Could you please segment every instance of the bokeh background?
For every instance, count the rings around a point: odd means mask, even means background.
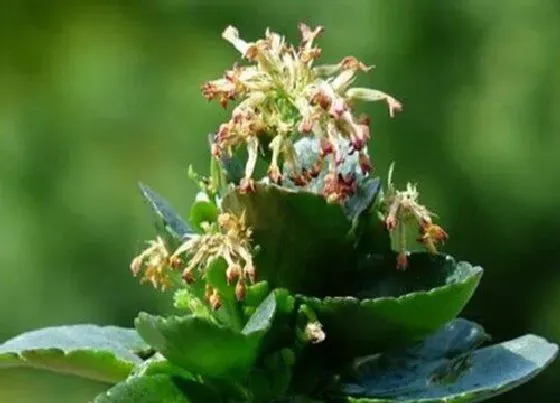
[[[237,25],[245,38],[257,39],[268,26],[298,41],[297,22],[326,25],[322,61],[336,62],[349,53],[378,67],[359,82],[387,91],[404,102],[405,111],[390,121],[384,104],[366,105],[362,110],[372,116],[374,141],[370,149],[383,179],[390,161],[396,161],[396,182],[417,181],[427,204],[437,211],[451,236],[445,250],[486,268],[482,283],[463,315],[482,323],[497,341],[532,332],[560,341],[560,268],[558,263],[560,216],[560,112],[560,4],[557,0],[359,1],[221,1],[152,0],[148,1],[1,0],[0,25],[0,341],[36,327],[85,322],[130,326],[137,311],[168,312],[170,302],[148,287],[140,287],[127,269],[131,258],[153,234],[150,217],[135,185],[140,179],[168,198],[180,212],[187,214],[195,189],[187,177],[188,162],[202,172],[207,172],[207,133],[214,131],[227,114],[201,97],[199,87],[206,80],[219,77],[238,55],[219,35],[227,24]],[[0,403],[87,402],[107,385],[36,371],[17,370],[0,372]],[[531,383],[494,401],[498,402],[558,402],[560,362]]]

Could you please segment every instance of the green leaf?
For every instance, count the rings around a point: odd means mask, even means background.
[[[382,217],[379,210],[379,205],[375,203],[379,198],[381,191],[378,178],[373,179],[366,179],[364,183],[358,188],[358,193],[347,202],[345,206],[346,214],[352,217],[353,221],[353,233],[356,240],[355,245],[356,255],[360,257],[358,263],[358,267],[366,265],[367,267],[372,255],[383,256],[392,251],[391,238],[390,234]],[[360,273],[356,277],[361,279]],[[367,271],[371,268],[366,267]]]
[[[322,196],[307,192],[296,192],[273,185],[257,184],[255,192],[243,194],[235,190],[225,195],[222,204],[224,210],[239,214],[245,211],[248,224],[253,230],[253,244],[259,246],[259,251],[255,257],[258,278],[268,281],[271,288],[283,287],[294,293],[302,293],[321,296],[331,293],[342,293],[348,291],[350,284],[338,280],[339,273],[354,268],[353,242],[350,235],[351,223],[345,216],[340,205],[327,203]]]
[[[193,203],[190,212],[190,222],[197,231],[202,232],[201,224],[204,222],[212,223],[216,221],[218,216],[218,210],[217,206],[213,203],[209,201],[198,200]]]
[[[74,325],[72,326],[49,327],[22,334],[0,345],[0,368],[27,367],[77,375],[83,377],[108,382],[116,382],[126,378],[132,369],[138,364],[142,362],[138,355],[149,351],[150,347],[144,343],[133,329],[126,329],[112,326],[102,327],[91,325]]]
[[[259,305],[267,296],[269,293],[269,286],[267,281],[263,280],[251,285],[247,286],[247,294],[243,303],[246,307],[251,307]]]
[[[138,332],[144,339],[148,343],[167,358],[171,362],[193,373],[216,378],[235,378],[242,377],[255,363],[263,337],[271,325],[276,311],[276,298],[275,293],[271,293],[257,309],[240,333],[228,327],[212,322],[205,318],[193,316],[176,317],[176,316],[166,318],[140,313],[135,322]]]
[[[222,258],[216,258],[209,261],[206,271],[206,284],[210,285],[214,288],[218,289],[220,295],[221,307],[216,311],[212,311],[213,316],[222,324],[236,331],[240,331],[242,327],[242,313],[241,306],[238,301],[236,296],[235,289],[236,283],[228,284],[226,274],[228,263]]]
[[[358,186],[356,191],[348,201],[344,203],[343,208],[348,218],[352,221],[357,220],[363,212],[369,209],[375,201],[380,189],[380,182],[379,178],[363,178],[358,182]]]
[[[175,379],[162,374],[140,377],[133,377],[124,382],[122,382],[95,398],[94,403],[195,403],[218,402],[222,401],[217,393],[202,383],[192,381]]]
[[[479,326],[462,319],[458,319],[447,324],[419,344],[404,351],[378,355],[362,361],[356,368],[359,377],[355,382],[343,384],[341,392],[353,396],[339,399],[350,402],[423,402],[473,402],[482,401],[507,391],[533,378],[553,361],[558,351],[558,346],[534,335],[526,335],[513,340],[472,351],[489,338]]]
[[[384,256],[393,252],[391,237],[384,221],[379,215],[378,209],[374,206],[360,214],[354,224],[353,232],[356,239],[355,247],[357,253],[361,258],[358,263],[358,267],[364,267],[368,271],[370,271],[372,256]]]
[[[326,335],[324,349],[332,349],[334,356],[344,359],[377,352],[418,341],[458,315],[471,297],[482,275],[482,268],[472,266],[465,262],[456,263],[450,256],[439,255],[433,256],[426,253],[416,253],[409,257],[409,268],[405,271],[398,271],[394,266],[394,255],[389,255],[378,269],[371,269],[376,281],[373,287],[365,290],[358,297],[348,296],[318,298],[298,295],[299,300],[313,309],[322,325]]]
[[[277,292],[272,292],[259,306],[255,312],[250,318],[244,327],[241,332],[245,335],[258,334],[264,334],[270,327],[277,309]]]
[[[143,196],[150,205],[153,211],[160,221],[160,223],[167,232],[173,239],[181,241],[189,234],[193,232],[192,231],[188,224],[178,215],[168,202],[147,186],[139,182],[139,187]]]

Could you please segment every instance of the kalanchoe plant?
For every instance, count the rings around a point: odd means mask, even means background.
[[[479,325],[457,317],[471,297],[482,275],[482,269],[437,251],[448,234],[434,222],[434,216],[420,201],[417,186],[409,184],[401,191],[392,182],[393,166],[383,188],[372,167],[367,148],[370,132],[367,118],[354,115],[353,106],[356,101],[386,101],[391,117],[403,108],[399,101],[379,90],[352,87],[355,76],[372,68],[350,56],[333,65],[314,65],[322,52],[314,42],[324,29],[300,25],[302,40],[296,48],[269,30],[264,39],[249,43],[241,39],[236,28],[228,26],[222,36],[240,52],[243,62],[225,73],[224,77],[202,85],[203,95],[226,108],[231,101],[237,102],[229,120],[210,136],[210,175],[205,177],[189,172],[200,187],[187,222],[177,215],[166,201],[144,184],[139,188],[157,217],[158,234],[131,263],[132,274],[160,291],[172,292],[177,314],[168,318],[140,312],[132,329],[87,325],[47,328],[20,335],[0,346],[0,367],[32,367],[70,373],[114,384],[94,402],[420,402],[481,401],[504,392],[534,377],[556,357],[558,346],[532,334],[489,346],[490,338]],[[416,236],[418,249],[406,241]]]

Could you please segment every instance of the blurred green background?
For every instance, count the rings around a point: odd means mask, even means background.
[[[425,202],[437,212],[451,236],[445,251],[485,267],[484,279],[464,315],[483,324],[498,341],[532,331],[560,341],[560,273],[558,265],[560,207],[560,113],[560,4],[557,0],[373,1],[187,1],[183,0],[89,1],[2,0],[0,24],[0,341],[39,326],[89,322],[130,326],[137,311],[169,312],[169,301],[147,287],[140,287],[128,271],[129,261],[153,235],[150,216],[135,186],[140,179],[168,198],[185,215],[195,190],[186,173],[188,162],[204,173],[207,167],[206,134],[215,130],[227,113],[202,99],[199,89],[204,80],[219,77],[238,56],[219,36],[226,25],[235,24],[246,39],[258,39],[268,26],[298,41],[297,22],[325,25],[322,61],[335,62],[349,54],[378,67],[359,83],[385,90],[404,102],[404,112],[391,121],[383,104],[362,107],[372,118],[373,143],[370,148],[382,179],[390,162],[396,160],[396,182],[418,181]],[[86,402],[106,385],[35,371],[0,371],[0,402]],[[558,402],[560,362],[537,379],[495,402]]]

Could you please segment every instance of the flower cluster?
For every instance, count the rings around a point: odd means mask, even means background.
[[[398,246],[397,268],[404,269],[408,266],[407,257],[407,249],[406,240],[407,228],[412,225],[418,226],[419,231],[419,235],[417,239],[430,253],[437,253],[436,245],[446,240],[448,235],[441,227],[433,223],[432,218],[433,214],[423,205],[418,202],[419,195],[416,185],[408,183],[405,191],[398,191],[392,181],[393,164],[389,171],[388,186],[387,194],[384,197],[383,201],[386,205],[387,214],[386,212],[385,222],[388,230],[397,232]]]
[[[155,240],[149,241],[149,246],[132,260],[130,267],[134,276],[138,276],[144,267],[143,277],[140,279],[141,283],[150,282],[155,289],[161,288],[163,291],[171,285],[170,271],[182,263],[176,257],[172,257],[167,248],[163,239],[158,236]]]
[[[155,288],[167,289],[171,282],[171,274],[173,270],[182,270],[181,276],[185,283],[191,284],[198,278],[204,279],[206,270],[215,259],[223,259],[227,264],[226,276],[228,284],[236,282],[236,295],[239,300],[243,300],[246,294],[246,282],[254,283],[256,279],[256,273],[251,253],[251,229],[247,227],[244,213],[239,216],[229,213],[223,213],[218,216],[217,223],[203,225],[204,233],[191,236],[171,254],[160,237],[149,243],[149,247],[134,259],[131,264],[131,269],[134,275],[138,276],[143,266],[145,269],[141,282],[150,281]],[[207,283],[205,293],[205,298],[215,310],[221,306],[219,291]],[[184,258],[188,259],[188,264],[184,263]]]
[[[238,146],[245,146],[249,152],[241,191],[255,190],[253,176],[260,146],[267,143],[272,151],[272,157],[268,169],[269,180],[279,184],[283,177],[280,167],[281,158],[289,171],[283,173],[297,185],[304,186],[321,171],[324,163],[328,160],[330,178],[325,182],[324,195],[331,201],[344,201],[353,191],[352,178],[340,175],[339,168],[345,158],[342,146],[350,144],[350,154],[358,153],[362,171],[367,174],[371,168],[366,146],[370,137],[369,122],[367,118],[356,118],[352,112],[352,104],[354,100],[387,101],[391,118],[402,106],[396,99],[380,91],[366,88],[350,88],[358,72],[368,72],[371,68],[350,55],[337,64],[314,66],[314,61],[321,55],[321,49],[314,44],[315,40],[323,31],[323,27],[319,26],[313,29],[302,23],[299,27],[302,39],[298,47],[287,44],[279,34],[267,30],[265,38],[252,42],[247,42],[240,38],[237,28],[228,26],[221,36],[236,48],[249,64],[242,66],[237,64],[220,79],[205,83],[202,88],[203,95],[210,100],[215,99],[225,108],[230,100],[240,100],[233,110],[229,121],[221,125],[214,139],[212,152],[216,157],[223,153],[231,154]],[[298,164],[294,143],[298,136],[313,136],[320,141],[321,155],[311,169],[303,169]]]

